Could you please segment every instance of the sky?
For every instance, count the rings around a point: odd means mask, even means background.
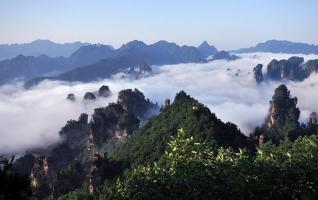
[[[314,44],[318,44],[318,0],[208,0],[104,0],[0,0],[0,43],[23,43],[32,41],[36,39],[48,39],[60,43],[78,41],[97,43],[110,44],[117,47],[126,42],[137,39],[149,43],[153,43],[159,40],[166,40],[175,42],[179,44],[198,45],[205,40],[219,48],[226,50],[252,46],[257,43],[272,39],[281,39]]]

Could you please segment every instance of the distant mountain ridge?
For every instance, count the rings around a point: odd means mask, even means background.
[[[294,42],[283,40],[269,40],[263,43],[258,43],[256,46],[247,48],[243,48],[236,50],[235,50],[231,52],[238,53],[246,53],[261,52],[280,53],[301,54],[318,54],[318,45],[302,43],[298,42]]]
[[[55,76],[66,71],[82,66],[92,64],[98,61],[113,56],[113,47],[106,45],[89,45],[81,47],[76,51],[69,57],[49,57],[46,55],[36,56],[29,56],[19,55],[11,59],[7,59],[0,62],[0,84],[4,84],[16,79],[21,79],[27,81],[36,77],[47,76]]]
[[[180,64],[178,63],[203,63],[208,61],[205,58],[196,47],[188,46],[180,46],[176,44],[165,41],[161,41],[148,45],[141,41],[135,40],[123,45],[117,49],[113,49],[108,46],[91,46],[82,47],[76,52],[72,54],[71,58],[78,60],[84,60],[81,64],[85,63],[85,55],[88,59],[93,57],[96,62],[87,63],[86,65],[72,69],[53,77],[39,77],[28,82],[26,85],[31,86],[45,79],[71,81],[78,81],[87,82],[99,79],[109,78],[110,76],[123,71],[131,67],[135,67],[139,64],[144,63],[151,65]]]
[[[15,57],[19,55],[30,56],[35,56],[46,55],[50,57],[61,57],[59,56],[67,57],[69,56],[78,49],[83,46],[86,46],[90,44],[88,43],[76,42],[71,43],[67,43],[61,44],[53,42],[49,40],[45,40],[39,39],[40,40],[36,40],[29,43],[19,44],[0,44],[0,60],[2,60],[11,58]]]

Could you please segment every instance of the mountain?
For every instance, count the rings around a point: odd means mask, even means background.
[[[204,62],[206,61],[204,56],[199,52],[197,48],[190,46],[180,46],[174,43],[167,42],[162,40],[150,45],[147,45],[141,41],[135,40],[121,46],[116,52],[115,56],[128,56],[137,60],[143,61],[150,65],[161,65],[170,64],[189,63],[194,62],[192,63]]]
[[[45,54],[46,55],[52,57],[58,57],[60,56],[67,57],[69,56],[78,49],[83,46],[89,45],[89,43],[84,43],[78,42],[59,44],[60,43],[55,43],[49,40],[36,40],[30,43],[20,44],[4,44],[0,45],[0,60],[12,58],[17,56],[21,54],[27,56],[37,56]]]
[[[33,78],[47,76],[56,76],[56,75],[72,69],[78,67],[85,65],[89,65],[103,59],[110,57],[114,55],[114,50],[111,46],[105,45],[89,45],[87,46],[82,46],[68,57],[49,57],[45,55],[37,56],[29,56],[19,55],[11,59],[7,59],[0,62],[0,84],[4,84],[17,79],[23,79],[24,81],[28,81]]]
[[[77,66],[81,66],[91,64],[100,60],[114,56],[114,53],[115,51],[113,47],[109,45],[99,45],[93,44],[95,45],[89,45],[80,47],[80,48],[73,53],[72,53],[70,57],[68,58],[73,65]]]
[[[61,140],[56,144],[43,153],[33,155],[27,154],[19,158],[12,166],[22,175],[29,175],[31,181],[19,190],[14,184],[7,186],[4,191],[6,195],[14,188],[21,196],[30,184],[33,192],[26,195],[36,199],[177,199],[181,197],[185,199],[210,199],[214,197],[230,199],[235,195],[239,199],[254,199],[258,197],[262,199],[283,199],[287,196],[290,200],[294,194],[300,197],[307,195],[312,200],[317,194],[317,190],[309,186],[317,184],[318,130],[317,117],[315,113],[311,114],[308,126],[299,124],[298,120],[300,112],[296,105],[297,99],[293,98],[285,85],[281,85],[277,88],[270,104],[269,114],[262,128],[258,128],[250,137],[244,136],[236,126],[230,122],[224,123],[204,105],[181,90],[175,97],[173,103],[167,103],[159,112],[152,112],[152,115],[146,115],[150,109],[158,109],[157,105],[152,103],[137,89],[129,89],[119,92],[117,103],[111,103],[107,106],[95,109],[90,121],[87,114],[81,114],[77,120],[69,120],[59,133]],[[0,168],[0,178],[4,183],[11,182],[16,179],[6,179],[13,173],[11,171],[3,173]],[[263,142],[272,141],[277,138],[282,141],[275,144]],[[291,132],[295,137],[290,140],[283,136],[291,136]],[[8,162],[4,159],[3,166],[7,169]],[[296,182],[299,190],[293,190]],[[273,185],[280,190],[273,191]],[[16,178],[20,176],[15,174]]]
[[[118,49],[114,50],[108,46],[89,46],[83,47],[73,54],[70,59],[74,58],[83,59],[86,63],[90,58],[99,59],[106,58],[95,63],[75,68],[60,74],[60,75],[48,77],[39,77],[29,81],[26,84],[27,87],[34,85],[45,79],[71,81],[78,81],[87,82],[111,77],[113,75],[120,72],[126,72],[130,68],[134,68],[141,64],[144,65],[163,65],[168,64],[191,63],[202,63],[206,62],[205,57],[199,52],[197,48],[189,46],[178,46],[177,44],[164,41],[160,41],[154,44],[148,45],[140,41],[135,40],[123,45]]]
[[[225,147],[233,147],[236,151],[240,147],[246,147],[247,139],[237,128],[234,124],[224,123],[219,119],[205,106],[182,91],[177,94],[173,103],[162,109],[158,116],[158,105],[151,103],[138,89],[129,89],[119,92],[117,103],[111,103],[107,106],[95,109],[89,122],[87,114],[81,114],[77,120],[69,120],[59,133],[61,138],[60,142],[53,147],[44,154],[32,156],[26,155],[17,160],[15,166],[21,174],[30,175],[31,185],[36,199],[44,199],[52,194],[53,199],[83,186],[89,193],[93,194],[99,191],[98,189],[106,180],[110,180],[122,174],[125,170],[129,170],[129,165],[148,162],[159,159],[163,154],[170,137],[176,135],[179,128],[183,126],[185,130],[190,131],[193,137]],[[27,164],[27,168],[23,169],[22,164]],[[142,128],[140,124],[146,124]],[[28,166],[33,164],[33,167]]]
[[[302,43],[298,42],[294,42],[282,40],[269,40],[265,42],[257,44],[255,47],[244,48],[232,51],[235,53],[244,53],[261,52],[280,53],[301,54],[318,54],[318,45]]]
[[[219,51],[212,45],[211,45],[206,41],[204,41],[204,42],[200,44],[197,48],[200,52],[202,55],[206,57],[211,56],[217,53]]]
[[[65,70],[67,64],[67,60],[63,57],[50,58],[50,57],[44,55],[36,57],[32,56],[27,56],[19,55],[13,59],[9,59],[0,61],[0,84],[4,84],[11,81],[15,79],[22,79],[27,80],[38,76],[49,75],[49,73],[54,73],[59,72]]]

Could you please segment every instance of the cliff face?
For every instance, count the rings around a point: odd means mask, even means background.
[[[146,99],[142,92],[141,92],[137,89],[131,90],[133,89],[129,89],[125,90],[119,91],[117,103],[121,105],[126,110],[130,113],[134,113],[137,116],[142,119],[148,118],[154,114],[155,113],[159,111],[159,107],[155,104],[154,104],[148,99]]]
[[[52,164],[46,156],[40,156],[36,161],[33,167],[30,178],[31,180],[31,186],[37,199],[43,199],[49,195],[54,189],[54,182],[56,178],[56,174],[52,168]]]
[[[112,103],[105,107],[95,109],[89,122],[88,115],[84,113],[79,116],[78,120],[69,120],[59,133],[61,138],[60,142],[53,147],[46,155],[38,156],[35,160],[31,172],[28,170],[25,172],[31,174],[32,187],[37,199],[43,199],[49,197],[55,198],[81,187],[84,182],[87,182],[89,191],[93,193],[99,185],[103,183],[105,179],[117,175],[122,168],[119,163],[109,159],[106,155],[102,156],[97,152],[106,153],[130,134],[134,131],[139,128],[140,121],[138,117],[145,119],[149,110],[157,108],[156,105],[145,99],[144,94],[136,89],[134,90],[124,90],[119,93],[118,103]],[[110,89],[106,87],[102,87],[99,92],[100,96],[104,96]],[[24,160],[26,159],[32,163],[33,156],[24,156]]]
[[[261,77],[260,64],[255,67],[254,70],[255,79],[258,83],[262,81],[267,79],[268,80],[280,81],[284,80],[301,81],[307,78],[313,73],[317,72],[318,70],[318,59],[314,60],[308,60],[305,64],[304,62],[304,58],[295,56],[285,60],[286,59],[280,60],[273,59],[267,66],[267,73],[264,79],[262,78]]]
[[[283,137],[287,136],[300,127],[298,120],[300,115],[300,111],[297,105],[297,97],[291,97],[290,92],[285,85],[280,85],[275,91],[275,93],[272,98],[270,102],[270,106],[269,113],[267,117],[264,125],[265,129],[268,133],[267,135],[268,139],[272,139],[275,141],[277,141]]]
[[[254,73],[254,77],[256,81],[258,84],[262,82],[264,78],[263,79],[263,75],[262,71],[263,65],[261,64],[259,64],[253,69]]]
[[[93,116],[92,114],[92,119],[90,123],[89,136],[97,146],[99,146],[104,143],[108,139],[113,137],[120,138],[125,137],[133,131],[139,128],[139,124],[140,120],[131,113],[129,113],[124,109],[122,105],[113,103],[104,108],[99,108],[95,109]]]

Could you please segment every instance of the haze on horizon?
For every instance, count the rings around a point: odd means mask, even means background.
[[[1,32],[0,43],[24,43],[39,39],[48,39],[60,43],[77,41],[110,44],[116,47],[131,40],[141,40],[147,43],[151,43],[161,40],[168,40],[179,44],[196,45],[205,40],[219,48],[226,50],[252,46],[259,42],[271,39],[278,39],[318,44],[318,28],[317,24],[318,14],[318,1],[314,0],[299,1],[295,0],[285,0],[277,1],[273,0],[263,1],[248,0],[234,1],[227,0],[223,1],[211,1],[207,0],[193,1],[188,0],[162,1],[152,1],[142,0],[134,1],[124,0],[120,1],[112,0],[107,1],[97,0],[88,1],[84,0],[71,0],[67,1],[59,0],[51,1],[45,0],[41,1],[33,0],[25,1],[11,0],[0,2],[0,22]]]

